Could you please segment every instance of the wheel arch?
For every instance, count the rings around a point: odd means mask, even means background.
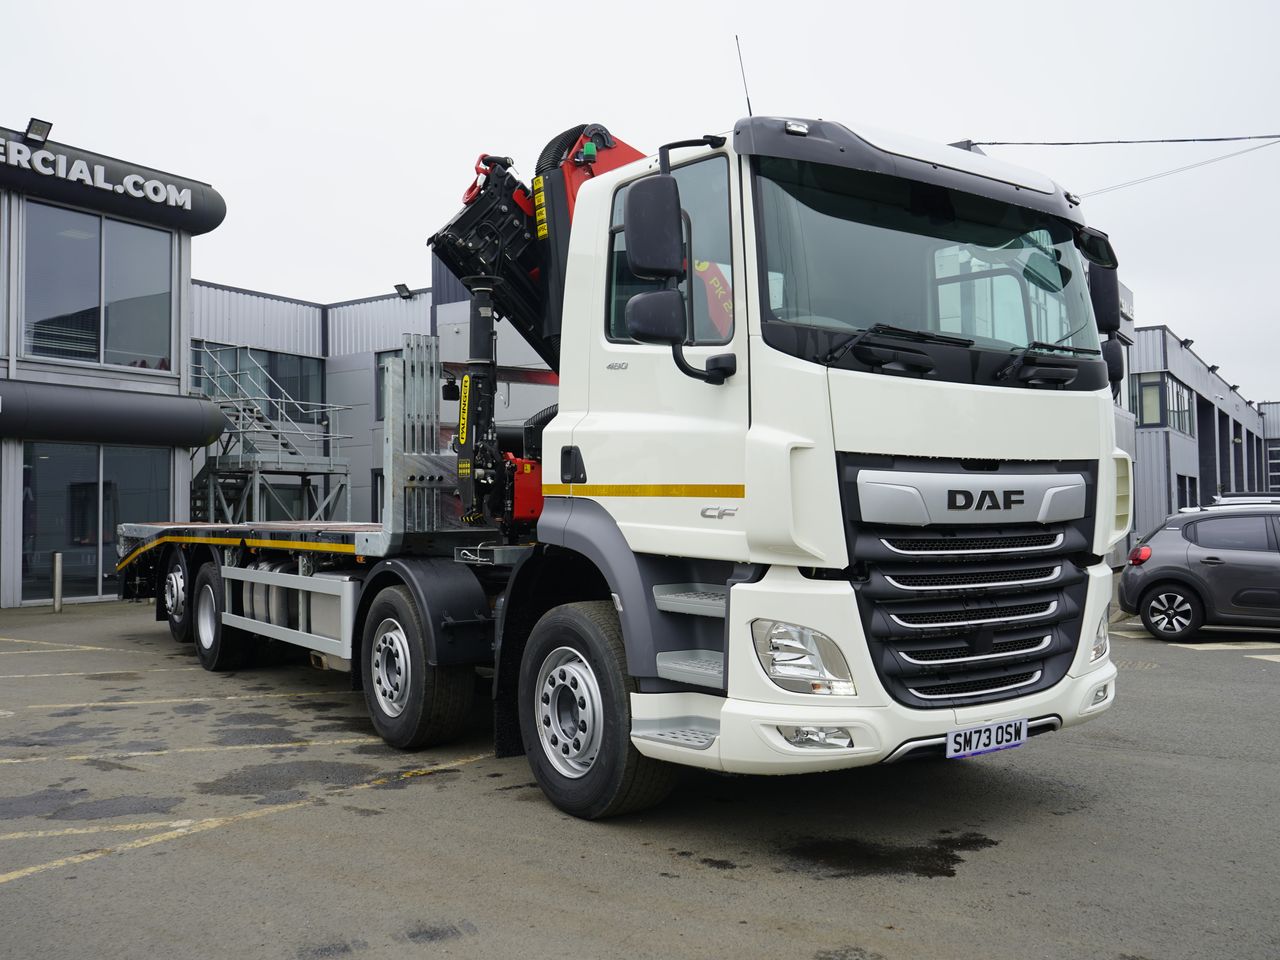
[[[363,639],[366,617],[379,592],[390,586],[404,586],[409,590],[422,621],[428,665],[437,666],[488,665],[492,658],[492,618],[482,585],[468,567],[443,558],[387,558],[375,565],[364,579],[352,626],[352,682],[357,688],[362,681]]]

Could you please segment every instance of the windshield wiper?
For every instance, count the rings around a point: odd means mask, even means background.
[[[920,343],[932,343],[968,347],[973,346],[973,340],[916,329],[905,328],[883,323],[877,323],[851,335],[841,343],[829,351],[822,361],[827,367],[835,363],[866,339],[873,337],[888,337],[908,340]]]
[[[1051,343],[1039,341],[1031,341],[1007,364],[999,370],[995,372],[994,377],[999,380],[1005,380],[1025,364],[1029,355],[1033,353],[1044,353],[1052,351],[1058,351],[1079,356],[1100,356],[1101,350],[1089,348],[1076,347],[1059,343]]]

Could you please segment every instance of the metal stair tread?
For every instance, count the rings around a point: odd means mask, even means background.
[[[672,681],[716,688],[723,687],[724,663],[724,655],[720,651],[694,649],[658,653],[656,659],[656,668],[658,676]]]
[[[652,589],[656,607],[663,611],[720,618],[724,617],[727,604],[727,587],[720,584],[684,583],[655,585]]]

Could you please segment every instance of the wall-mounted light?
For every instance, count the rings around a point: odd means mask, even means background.
[[[407,300],[412,299],[414,295],[410,288],[405,283],[398,283],[394,285],[395,292],[403,299]]]
[[[1240,385],[1236,384],[1231,384],[1233,385],[1230,385],[1229,389],[1234,392],[1238,391]]]
[[[51,133],[52,126],[52,122],[34,118],[30,118],[24,134],[24,139],[28,142],[44,144]]]
[[[1185,338],[1180,341],[1183,348],[1189,348],[1193,345],[1194,341],[1192,338]]]
[[[1208,367],[1208,373],[1216,373],[1220,369],[1219,365],[1213,364]]]

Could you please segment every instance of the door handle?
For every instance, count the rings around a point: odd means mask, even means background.
[[[1220,558],[1211,556],[1212,557],[1207,557],[1201,558],[1200,563],[1207,565],[1222,565],[1225,561]]]

